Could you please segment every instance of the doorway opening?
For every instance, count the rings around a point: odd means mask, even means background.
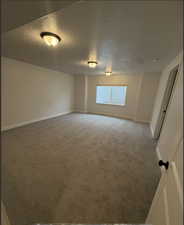
[[[172,94],[175,83],[179,68],[179,65],[176,65],[170,72],[170,74],[168,79],[166,88],[162,102],[161,109],[159,115],[158,121],[157,121],[155,133],[154,137],[158,140],[160,136],[161,132],[164,122],[167,111],[167,110]]]

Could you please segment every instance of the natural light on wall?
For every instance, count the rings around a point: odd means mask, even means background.
[[[126,103],[126,96],[127,86],[96,86],[96,103],[101,104],[121,105],[125,105]]]

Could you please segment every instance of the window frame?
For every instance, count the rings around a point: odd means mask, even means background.
[[[127,102],[127,91],[128,85],[126,84],[96,84],[95,99],[95,103],[101,105],[116,106],[118,106],[122,107],[126,106]],[[126,90],[125,103],[124,104],[120,104],[106,103],[98,103],[96,102],[97,98],[97,87],[100,86],[115,86],[122,87],[126,86]]]

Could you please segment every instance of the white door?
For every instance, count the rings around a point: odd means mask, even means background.
[[[169,165],[168,169],[163,172],[162,177],[160,181],[159,186],[155,195],[146,223],[156,225],[183,225],[183,167],[183,139],[182,139],[171,160],[169,163]]]
[[[161,157],[164,163],[169,162],[169,166],[167,170],[163,165],[162,167],[162,175],[155,195],[146,221],[147,224],[160,225],[183,225],[183,103],[183,65],[181,62],[177,79],[168,108],[165,118],[162,130],[157,146],[157,150],[161,153]]]

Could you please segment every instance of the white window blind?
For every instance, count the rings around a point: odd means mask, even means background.
[[[126,96],[127,86],[96,86],[96,103],[103,104],[121,105],[125,105],[126,100]]]

